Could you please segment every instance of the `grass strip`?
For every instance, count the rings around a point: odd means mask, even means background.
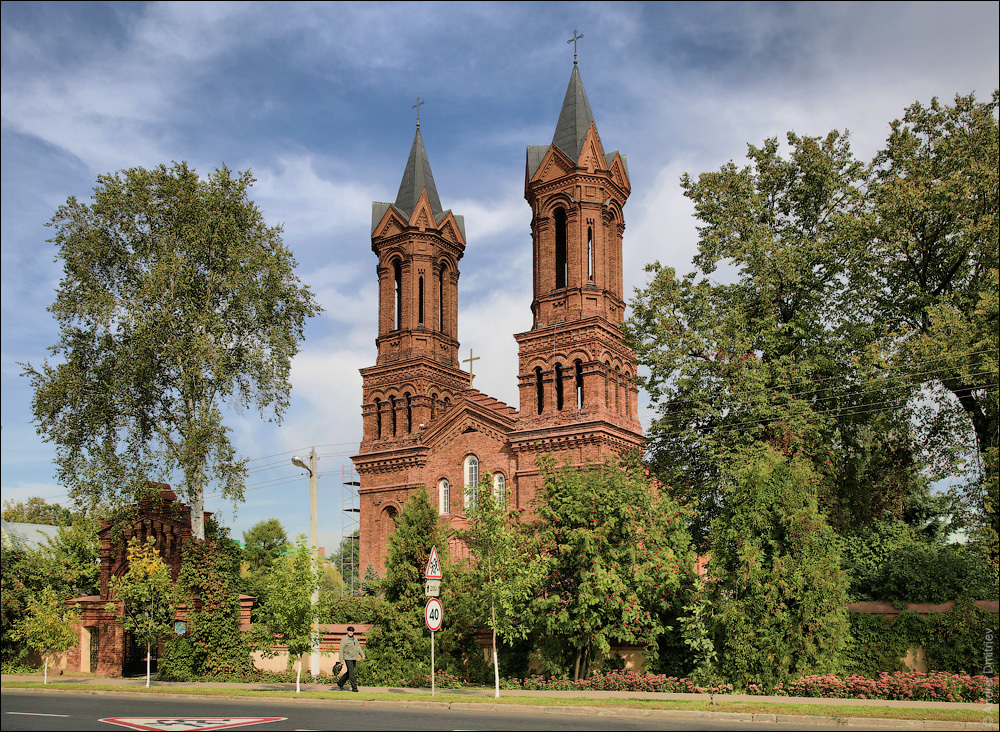
[[[62,682],[46,684],[39,682],[5,682],[2,687],[37,690],[191,695],[215,697],[251,697],[263,699],[300,699],[317,700],[404,702],[473,703],[496,705],[528,705],[542,707],[581,707],[649,710],[671,710],[693,712],[717,712],[813,716],[841,718],[851,717],[886,719],[973,722],[999,724],[1000,718],[995,705],[978,710],[849,705],[748,702],[665,700],[591,698],[582,697],[564,698],[524,696],[503,696],[498,699],[486,694],[456,694],[443,690],[433,695],[426,693],[367,693],[347,694],[335,691],[305,691],[299,694],[286,690],[223,688],[196,686],[145,687],[141,686]]]

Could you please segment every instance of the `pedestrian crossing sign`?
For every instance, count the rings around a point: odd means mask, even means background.
[[[443,579],[441,565],[436,551],[436,547],[432,547],[425,572],[425,579]]]

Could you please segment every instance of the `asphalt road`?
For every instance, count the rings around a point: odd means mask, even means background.
[[[616,714],[591,714],[573,715],[543,710],[481,711],[445,708],[442,704],[418,708],[358,701],[286,700],[220,699],[176,696],[152,698],[133,694],[98,694],[71,692],[41,692],[7,689],[0,699],[0,724],[4,732],[47,730],[119,730],[127,728],[113,723],[108,719],[133,718],[143,720],[139,729],[172,731],[222,729],[220,718],[279,717],[284,719],[236,729],[270,732],[280,730],[500,730],[543,729],[549,732],[564,730],[738,730],[796,730],[801,726],[771,723],[738,723],[715,719],[675,720],[676,724],[662,716],[640,718]],[[809,730],[839,729],[837,726],[810,725]],[[194,722],[188,726],[182,723],[184,719]]]

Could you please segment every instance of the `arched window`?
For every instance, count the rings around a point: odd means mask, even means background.
[[[374,402],[375,408],[376,439],[382,439],[382,423],[381,419],[382,403],[380,398],[376,397]]]
[[[497,505],[502,507],[506,506],[507,501],[505,479],[504,475],[500,472],[494,473],[493,482],[493,487],[494,499]]]
[[[619,413],[621,413],[621,374],[620,370],[616,365],[614,378],[615,390],[615,410]]]
[[[406,434],[411,434],[413,430],[412,423],[412,405],[411,396],[409,392],[404,393],[406,414]]]
[[[393,506],[387,506],[381,513],[379,519],[379,526],[378,528],[381,540],[381,544],[384,548],[388,546],[389,537],[393,534],[396,528],[396,522],[398,514],[398,510]]]
[[[624,414],[627,416],[632,413],[632,391],[631,387],[633,380],[630,373],[626,370],[624,373],[623,385],[624,393]]]
[[[588,248],[588,280],[593,282],[595,278],[595,256],[593,236],[593,220],[588,220],[588,234],[587,238]]]
[[[439,500],[439,514],[445,514],[450,513],[450,482],[446,479],[441,479],[438,484]]]
[[[555,265],[556,269],[555,288],[564,288],[568,286],[567,230],[566,215],[566,211],[561,208],[557,208],[554,213],[555,225]]]
[[[604,373],[605,379],[605,407],[609,409],[612,407],[611,390],[613,388],[612,379],[612,370],[609,360],[604,362],[605,369]]]
[[[479,473],[479,461],[477,456],[473,455],[469,455],[465,460],[464,468],[465,480],[465,499],[464,505],[467,510],[476,505],[478,495]]]
[[[438,274],[438,332],[444,332],[445,314],[445,305],[444,288],[446,279],[444,266],[442,266]]]
[[[556,407],[557,411],[561,411],[564,405],[563,394],[564,394],[563,381],[563,372],[561,364],[556,363],[554,369],[555,390],[556,396]]]
[[[544,386],[541,366],[534,369],[535,374],[537,405],[537,414],[542,414],[544,407]]]
[[[400,260],[396,259],[393,263],[394,281],[395,309],[395,329],[402,329],[402,301],[403,297],[402,288],[402,269]]]
[[[581,360],[578,359],[574,361],[575,371],[575,381],[576,403],[577,409],[582,409],[584,402],[584,392],[583,369]]]
[[[424,320],[424,279],[421,275],[418,280],[418,323],[423,326]]]
[[[431,412],[430,417],[432,421],[435,419],[436,415],[438,399],[438,393],[432,393],[430,400],[430,406]]]
[[[397,411],[397,400],[395,396],[391,396],[389,400],[391,411],[391,432],[392,436],[398,436]]]

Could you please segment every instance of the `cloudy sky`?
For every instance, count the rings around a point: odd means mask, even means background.
[[[998,3],[273,3],[2,3],[2,498],[68,501],[55,479],[51,447],[39,439],[30,418],[30,393],[18,362],[39,363],[58,336],[48,311],[61,271],[44,225],[69,195],[88,198],[98,174],[185,160],[203,174],[222,164],[256,174],[253,196],[270,223],[282,223],[302,280],[312,287],[326,312],[309,323],[301,353],[294,362],[292,406],[280,427],[252,415],[230,415],[235,444],[252,466],[244,504],[234,506],[210,494],[206,502],[238,536],[258,520],[279,517],[291,536],[308,531],[308,479],[289,459],[314,447],[320,453],[320,544],[336,547],[342,529],[342,479],[360,439],[361,368],[375,363],[376,259],[370,248],[371,201],[393,201],[414,133],[416,97],[422,99],[421,128],[443,206],[465,216],[469,244],[461,264],[459,333],[463,354],[476,351],[476,388],[517,407],[515,332],[530,328],[530,211],[523,198],[525,146],[550,142],[572,67],[574,29],[580,33],[579,66],[603,144],[628,156],[633,192],[626,211],[625,291],[644,283],[643,265],[656,259],[688,272],[697,241],[691,209],[681,195],[677,179],[743,160],[746,145],[793,130],[803,136],[850,129],[856,154],[868,159],[886,138],[889,123],[910,103],[974,92],[983,100],[998,86]]]

